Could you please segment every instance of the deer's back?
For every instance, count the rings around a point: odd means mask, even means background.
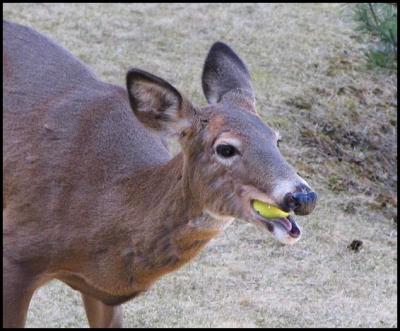
[[[67,51],[32,29],[8,22],[3,22],[3,124],[3,149],[3,208],[7,209],[5,225],[15,219],[36,231],[38,223],[51,222],[56,226],[60,219],[66,220],[72,224],[82,222],[84,211],[88,219],[92,217],[90,210],[95,210],[97,205],[105,205],[104,196],[108,194],[107,190],[116,180],[129,174],[133,176],[141,169],[167,161],[170,157],[160,139],[146,130],[134,116],[129,106],[126,91],[120,87],[101,82],[78,60]],[[76,210],[81,210],[79,216]]]

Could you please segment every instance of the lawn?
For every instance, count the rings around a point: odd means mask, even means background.
[[[201,71],[206,54],[214,41],[221,40],[230,45],[248,64],[257,96],[258,110],[265,122],[279,131],[282,137],[281,149],[283,154],[320,195],[316,210],[310,216],[298,218],[303,229],[302,239],[294,246],[283,246],[266,233],[238,219],[206,247],[196,259],[176,272],[164,277],[147,293],[123,305],[125,327],[397,327],[397,78],[394,72],[367,69],[362,53],[366,46],[354,30],[349,16],[350,4],[150,4],[3,4],[4,18],[30,26],[55,40],[92,68],[97,75],[107,82],[124,85],[126,71],[132,67],[144,69],[168,80],[198,105],[206,105],[201,86]],[[26,327],[88,327],[79,293],[55,280],[37,291],[32,299]],[[351,245],[354,239],[363,242],[359,250]]]

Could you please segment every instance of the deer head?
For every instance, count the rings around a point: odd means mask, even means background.
[[[256,110],[255,97],[248,69],[244,63],[229,46],[218,41],[211,48],[205,62],[202,78],[203,90],[209,105],[202,108],[195,106],[170,84],[162,79],[146,72],[136,69],[130,70],[127,75],[127,85],[130,103],[135,115],[146,127],[161,134],[176,136],[180,144],[184,160],[183,175],[188,192],[204,212],[207,212],[217,219],[240,218],[256,224],[269,231],[281,242],[291,245],[301,237],[301,230],[292,215],[274,219],[267,219],[254,210],[252,203],[255,199],[275,206],[285,211],[300,215],[306,215],[312,212],[316,203],[316,195],[309,186],[284,159],[278,148],[278,134],[261,120]]]

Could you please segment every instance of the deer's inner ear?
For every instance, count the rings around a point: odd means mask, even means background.
[[[138,119],[147,127],[160,133],[170,135],[177,134],[190,125],[192,115],[190,110],[191,106],[173,86],[164,80],[147,72],[137,69],[131,69],[127,75],[127,87],[131,108]]]

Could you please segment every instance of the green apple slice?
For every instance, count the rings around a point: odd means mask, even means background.
[[[275,206],[262,202],[258,200],[254,200],[253,203],[253,208],[261,215],[266,218],[270,219],[283,218],[289,216],[289,213],[286,212],[280,209]]]

